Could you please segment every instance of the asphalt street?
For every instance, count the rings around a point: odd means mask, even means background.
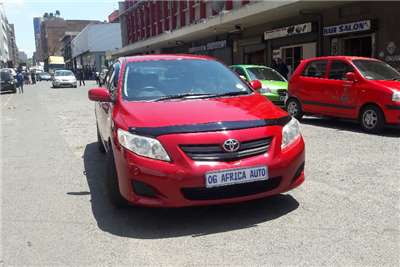
[[[104,156],[97,150],[94,105],[87,98],[87,90],[95,84],[89,81],[86,87],[51,89],[48,81],[25,87],[25,95],[1,94],[1,248],[0,263],[6,266],[37,265],[44,266],[156,265],[179,266],[230,265],[241,266],[278,265],[400,266],[400,201],[400,131],[388,128],[381,136],[362,133],[357,124],[352,122],[308,117],[301,123],[306,145],[306,182],[299,188],[286,194],[262,200],[232,205],[175,209],[154,209],[133,207],[125,210],[114,210],[105,199],[102,181],[104,174]]]

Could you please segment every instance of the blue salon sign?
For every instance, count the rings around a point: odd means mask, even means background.
[[[344,24],[332,26],[324,27],[323,32],[324,36],[335,35],[356,32],[366,31],[371,29],[371,21],[369,20],[363,20],[365,21],[360,21]]]

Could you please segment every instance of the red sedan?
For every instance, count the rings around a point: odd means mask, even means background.
[[[240,202],[275,195],[292,189],[300,185],[304,180],[304,163],[305,159],[304,144],[297,121],[257,92],[261,85],[258,81],[247,84],[224,65],[208,57],[185,55],[150,55],[121,58],[110,68],[105,88],[94,88],[89,91],[89,99],[96,101],[95,110],[97,120],[99,149],[107,154],[107,189],[111,202],[116,206],[123,206],[127,204],[162,207],[175,207]]]

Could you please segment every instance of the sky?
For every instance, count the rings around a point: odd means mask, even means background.
[[[109,14],[111,14],[113,10],[118,9],[118,0],[0,0],[4,5],[6,15],[9,22],[14,24],[17,45],[19,50],[27,53],[28,57],[32,57],[32,55],[35,50],[35,45],[33,25],[33,17],[41,17],[46,12],[50,13],[59,10],[63,19],[79,19],[98,20],[102,21],[107,20]]]

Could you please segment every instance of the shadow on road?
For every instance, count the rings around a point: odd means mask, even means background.
[[[301,121],[302,124],[310,125],[327,128],[336,129],[342,131],[350,131],[370,135],[372,135],[363,131],[359,123],[356,121],[342,119],[326,117],[304,117]],[[388,126],[383,129],[383,132],[379,134],[375,134],[375,135],[387,137],[400,137],[400,129]]]
[[[136,207],[120,210],[114,209],[108,202],[105,194],[103,182],[105,170],[104,161],[104,155],[99,152],[96,143],[92,143],[87,145],[84,152],[84,157],[85,173],[90,190],[91,198],[92,211],[100,229],[115,235],[127,237],[146,239],[165,238],[190,235],[194,236],[198,236],[229,231],[257,226],[257,224],[278,218],[298,208],[299,204],[294,198],[289,195],[280,195],[266,199],[232,205],[215,206],[205,207],[195,207],[175,209],[148,208]]]

